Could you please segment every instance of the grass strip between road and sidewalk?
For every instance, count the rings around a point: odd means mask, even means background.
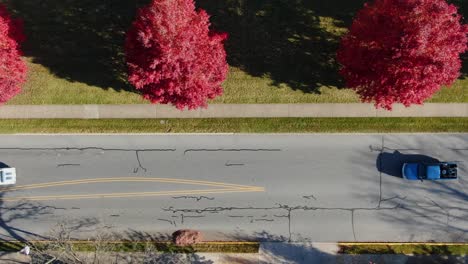
[[[339,243],[339,254],[353,254],[357,255],[364,254],[393,254],[416,255],[468,255],[468,243],[374,243]]]
[[[406,132],[410,133],[417,132],[468,132],[468,118],[388,118],[233,118],[211,119],[6,119],[0,120],[0,133],[6,134],[23,133],[391,133]]]
[[[177,246],[170,242],[138,241],[116,241],[114,242],[103,242],[98,246],[102,249],[104,248],[111,252],[145,252],[149,247],[152,251],[172,253],[192,253],[196,252],[213,253],[258,253],[259,249],[260,243],[256,242],[204,242],[195,244],[191,246]],[[68,241],[72,246],[74,251],[79,252],[88,252],[96,250],[96,243],[93,241]],[[0,241],[0,251],[7,252],[15,252],[19,251],[24,247],[25,243],[14,241]],[[26,243],[32,246],[30,247],[41,249],[47,248],[50,244],[56,244],[56,242],[50,241],[34,241]]]

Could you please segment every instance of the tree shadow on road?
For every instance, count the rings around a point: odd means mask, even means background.
[[[241,234],[236,234],[232,236],[232,240],[239,241],[262,241],[260,247],[260,252],[261,263],[333,263],[336,261],[335,256],[329,253],[321,251],[320,249],[316,248],[310,243],[300,243],[288,242],[288,238],[270,233],[266,231],[260,231],[248,236]],[[227,260],[233,260],[233,257],[228,257]]]
[[[47,239],[47,237],[33,232],[25,228],[15,226],[17,221],[29,220],[32,224],[34,218],[43,215],[51,214],[53,210],[58,208],[43,205],[34,202],[24,201],[5,203],[3,199],[6,189],[0,189],[0,240],[1,244],[0,251],[1,251],[0,256],[3,256],[12,252],[18,252],[23,246],[27,244],[28,240],[36,240]]]
[[[388,175],[396,177],[402,177],[402,167],[404,163],[417,163],[421,162],[425,163],[429,163],[440,162],[436,158],[425,155],[419,154],[404,154],[396,150],[393,153],[383,152],[378,155],[376,162],[376,166],[379,172]]]
[[[29,239],[46,239],[46,237],[27,230],[27,229],[20,228],[15,226],[15,222],[21,220],[31,220],[42,215],[52,214],[52,210],[62,209],[50,206],[45,206],[35,202],[25,201],[6,203],[3,200],[5,189],[2,189],[0,196],[0,228],[1,232],[0,237],[0,241],[14,241],[25,242]]]

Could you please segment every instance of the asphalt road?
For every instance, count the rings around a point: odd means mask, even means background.
[[[39,239],[50,234],[58,223],[64,223],[75,235],[84,237],[99,232],[112,232],[127,238],[137,239],[166,236],[177,229],[190,228],[203,231],[209,240],[258,239],[268,241],[308,241],[323,242],[346,241],[467,241],[468,234],[468,134],[315,135],[117,135],[109,136],[87,135],[0,135],[0,162],[17,169],[17,185],[10,189],[3,189],[0,199],[0,239]],[[401,163],[405,161],[420,161],[434,159],[460,162],[459,180],[441,182],[419,181],[409,182],[401,179]]]

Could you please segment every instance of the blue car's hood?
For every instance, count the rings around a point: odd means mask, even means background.
[[[409,180],[419,180],[418,175],[418,164],[414,163],[407,163],[409,164],[405,164],[402,171],[403,175],[403,177]]]

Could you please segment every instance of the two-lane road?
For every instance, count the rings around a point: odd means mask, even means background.
[[[136,239],[146,235],[166,235],[177,229],[191,228],[203,231],[209,239],[246,239],[305,241],[467,241],[468,234],[468,134],[320,135],[306,135],[42,135],[0,135],[0,165],[16,167],[18,175],[17,186],[1,192],[0,221],[0,239],[40,238],[62,220],[75,227],[77,236],[83,236],[105,227],[114,232]],[[401,162],[432,159],[460,161],[459,180],[439,182],[408,182],[400,178]]]

